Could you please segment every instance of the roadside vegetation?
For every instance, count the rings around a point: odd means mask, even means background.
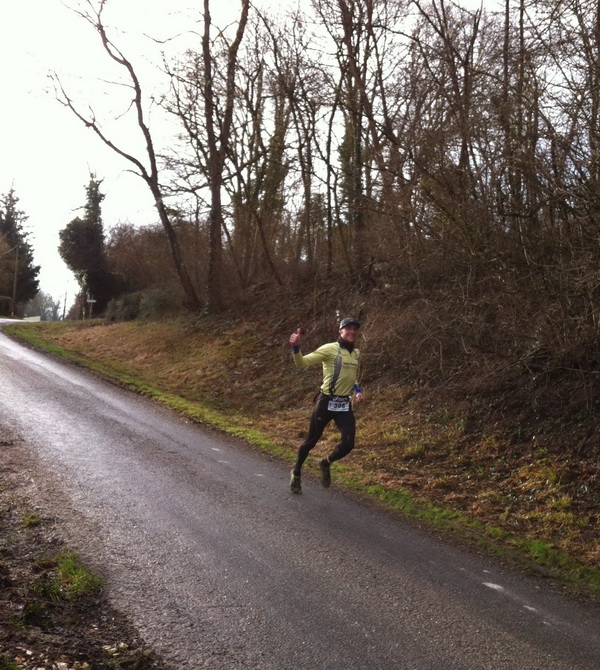
[[[84,565],[79,556],[66,545],[61,537],[61,528],[37,504],[31,490],[28,467],[23,462],[18,440],[2,428],[0,443],[2,455],[0,462],[0,670],[160,670],[164,667],[152,651],[143,641],[127,617],[112,607],[104,594],[102,578]]]
[[[600,594],[600,540],[597,530],[600,503],[597,420],[593,413],[570,413],[566,387],[541,414],[535,402],[536,389],[488,385],[477,390],[445,384],[434,387],[405,382],[395,366],[381,367],[381,351],[393,323],[367,319],[361,334],[362,381],[368,401],[357,409],[359,428],[356,450],[348,460],[336,467],[336,483],[432,527],[449,533],[586,592]],[[319,371],[296,372],[291,363],[287,339],[298,324],[305,328],[305,351],[335,336],[335,324],[305,318],[298,312],[285,318],[254,307],[252,316],[183,317],[167,321],[108,323],[102,320],[9,326],[7,332],[77,363],[171,407],[195,421],[215,427],[290,462],[305,431],[313,397],[319,382]],[[312,467],[337,439],[333,427],[313,454]],[[287,494],[287,483],[282,481],[282,496]]]

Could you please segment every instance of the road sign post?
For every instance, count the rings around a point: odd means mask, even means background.
[[[93,306],[93,304],[97,302],[95,299],[87,299],[86,303],[87,302],[90,305],[89,310],[89,318],[91,321],[92,316]]]

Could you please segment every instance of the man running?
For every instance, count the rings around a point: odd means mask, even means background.
[[[354,347],[360,324],[355,318],[343,318],[339,325],[339,336],[337,341],[325,344],[313,352],[304,356],[300,351],[302,336],[300,328],[290,336],[289,342],[293,349],[293,359],[297,368],[302,369],[322,362],[323,370],[323,382],[312,414],[307,438],[299,448],[295,465],[291,473],[290,488],[293,493],[302,494],[301,469],[309,453],[320,439],[325,428],[332,419],[341,433],[341,440],[329,456],[320,461],[321,481],[322,486],[329,487],[331,482],[330,464],[348,455],[354,447],[355,435],[355,419],[352,409],[351,394],[355,393],[354,402],[359,403],[363,402],[363,394],[357,383],[359,351]]]

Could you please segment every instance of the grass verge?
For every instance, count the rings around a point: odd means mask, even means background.
[[[127,617],[110,605],[102,586],[102,579],[86,567],[80,557],[60,539],[56,522],[37,507],[38,473],[29,459],[20,439],[5,426],[0,429],[2,453],[0,464],[0,670],[37,670],[63,667],[72,670],[130,670],[137,668],[147,670],[163,670],[164,664],[142,639]],[[39,510],[32,513],[32,504]]]
[[[55,601],[66,600],[71,600],[98,592],[102,587],[102,579],[89,571],[81,562],[77,554],[71,551],[61,551],[53,556],[45,558],[39,558],[37,562],[38,567],[46,571],[46,575],[34,585],[33,589],[37,596],[43,598]]]
[[[22,666],[18,665],[17,662],[10,658],[9,654],[4,654],[0,656],[0,670],[20,670]]]

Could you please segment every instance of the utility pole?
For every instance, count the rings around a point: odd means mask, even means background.
[[[63,307],[63,312],[62,319],[63,321],[65,320],[66,312],[66,308],[67,294],[68,286],[67,289],[65,291]]]
[[[14,271],[13,288],[12,301],[11,312],[11,316],[15,316],[16,303],[17,287],[18,266],[19,254],[19,244],[17,244],[15,248],[16,250],[15,267]]]

